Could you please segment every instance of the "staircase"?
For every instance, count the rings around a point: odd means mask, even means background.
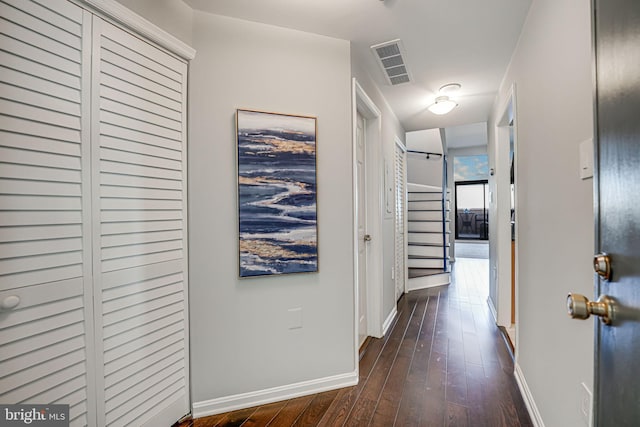
[[[408,291],[442,285],[450,283],[449,252],[450,225],[449,216],[449,191],[443,203],[443,192],[441,188],[423,185],[407,183],[408,197]]]

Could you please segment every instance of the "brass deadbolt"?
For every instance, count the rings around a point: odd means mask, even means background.
[[[601,253],[594,256],[594,269],[597,274],[605,280],[609,280],[611,277],[611,260],[608,254],[604,253]]]

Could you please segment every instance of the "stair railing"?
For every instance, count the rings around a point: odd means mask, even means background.
[[[442,245],[443,253],[443,271],[449,271],[447,252],[447,238],[446,240],[447,232],[446,210],[447,198],[447,156],[442,154],[442,170],[443,174],[442,181],[442,237],[443,247]]]

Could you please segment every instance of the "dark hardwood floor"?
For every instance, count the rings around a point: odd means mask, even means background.
[[[400,299],[395,323],[383,339],[368,339],[361,352],[359,385],[355,386],[185,422],[179,427],[248,426],[429,426],[512,427],[532,425],[513,376],[513,362],[502,335],[493,322],[486,301],[488,285],[488,261],[479,259],[458,259],[453,268],[452,285],[411,292]]]

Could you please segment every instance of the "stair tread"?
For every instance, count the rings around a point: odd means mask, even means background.
[[[431,256],[413,255],[408,255],[408,259],[425,260],[442,260],[447,259],[445,260],[450,260],[450,257],[436,256]]]
[[[428,243],[412,242],[408,242],[408,246],[418,246],[437,247],[443,247],[443,244],[441,243]],[[448,243],[444,245],[444,247],[448,247],[452,246]]]
[[[434,231],[416,231],[408,230],[408,233],[415,233],[434,234],[442,234],[443,232],[442,230]],[[450,234],[452,232],[450,231],[446,231],[446,234]]]
[[[451,273],[442,269],[433,269],[413,268],[409,268],[409,279],[427,276],[438,275],[450,274]]]

